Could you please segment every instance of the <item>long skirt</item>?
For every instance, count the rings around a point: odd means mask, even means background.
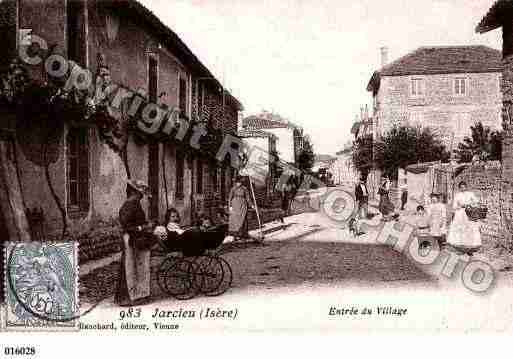
[[[129,304],[135,300],[145,298],[150,296],[150,250],[138,250],[129,244],[129,234],[123,234],[123,249],[120,267],[120,273],[117,292],[115,298],[115,300],[118,304],[123,305]]]
[[[233,235],[233,236],[245,238],[248,237],[248,220],[247,222],[248,207],[247,203],[242,197],[236,196],[232,199],[231,205],[232,209],[229,218],[229,234]]]
[[[380,212],[383,216],[387,216],[390,214],[394,212],[394,206],[390,200],[388,194],[384,194],[380,196],[380,199],[378,208]]]
[[[466,249],[479,248],[482,244],[480,230],[480,223],[478,222],[469,220],[465,211],[465,209],[457,209],[454,214],[454,218],[449,228],[447,239],[447,243],[457,248]]]

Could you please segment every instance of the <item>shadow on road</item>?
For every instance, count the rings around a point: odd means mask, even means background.
[[[351,243],[302,240],[307,236],[323,229],[315,228],[308,232],[283,241],[270,241],[263,244],[251,243],[235,243],[227,245],[222,255],[232,266],[234,277],[231,292],[251,288],[256,290],[263,289],[285,288],[301,285],[315,286],[317,284],[344,285],[356,282],[371,287],[381,283],[404,281],[405,287],[414,283],[433,287],[437,285],[437,280],[418,268],[405,257],[388,246]],[[114,294],[118,279],[119,261],[92,272],[81,278],[80,294],[82,302],[90,302]],[[152,261],[152,295],[155,300],[160,300],[166,297],[160,290],[154,274],[163,257],[153,256]]]
[[[333,242],[302,241],[297,238],[284,241],[271,242],[262,248],[249,249],[243,252],[234,252],[226,254],[225,258],[231,262],[235,270],[234,290],[250,286],[262,286],[266,288],[283,287],[305,284],[342,284],[352,282],[359,282],[368,283],[370,287],[377,283],[400,281],[423,283],[430,287],[436,285],[436,279],[423,272],[401,254],[386,246]]]

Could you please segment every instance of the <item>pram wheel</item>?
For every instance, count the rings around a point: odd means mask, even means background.
[[[181,257],[168,257],[162,263],[157,273],[158,281],[159,286],[163,291],[177,299],[185,300],[193,298],[198,292],[193,283],[195,279],[195,275],[198,269],[198,265],[191,261]]]
[[[207,296],[217,296],[225,293],[231,286],[233,279],[233,274],[232,269],[230,265],[225,259],[221,257],[217,257],[217,259],[221,262],[223,270],[223,279],[216,289],[207,293],[204,294]]]
[[[208,295],[208,294],[217,290],[223,281],[224,275],[223,264],[220,258],[216,256],[208,255],[197,256],[195,262],[197,265],[197,270],[194,277],[194,287],[202,293]]]

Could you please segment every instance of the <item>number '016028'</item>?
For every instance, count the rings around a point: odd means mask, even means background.
[[[6,346],[4,349],[4,354],[7,356],[31,356],[36,354],[36,350],[35,347],[29,346],[22,346],[16,347],[10,346]]]

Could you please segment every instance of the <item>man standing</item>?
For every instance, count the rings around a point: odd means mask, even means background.
[[[359,182],[355,187],[355,194],[356,200],[358,204],[358,210],[357,212],[360,217],[360,218],[364,218],[366,219],[368,215],[368,192],[364,177],[361,177]]]
[[[408,198],[408,189],[407,182],[406,177],[400,187],[401,193],[401,210],[404,211],[405,209],[405,205],[407,204]]]

